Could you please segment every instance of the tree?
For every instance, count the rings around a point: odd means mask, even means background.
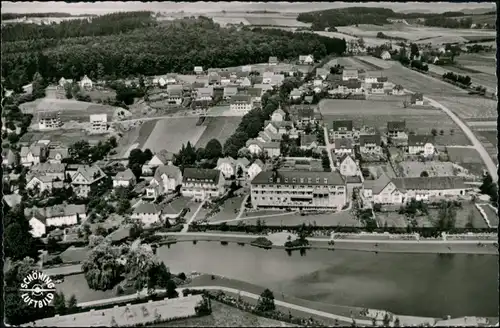
[[[143,153],[143,157],[142,160],[144,161],[143,164],[149,161],[153,158],[153,154],[151,150],[148,148],[146,149],[145,149]]]
[[[59,293],[55,293],[54,296],[53,304],[55,312],[60,315],[65,315],[67,312],[67,310],[65,298],[64,294],[61,292]]]
[[[168,280],[166,287],[166,294],[167,298],[171,299],[172,298],[176,298],[178,297],[178,293],[176,290],[177,287],[175,283],[171,278],[170,280]]]
[[[419,49],[417,44],[415,43],[411,43],[410,46],[410,53],[412,60],[414,57],[418,57],[419,53]]]
[[[434,137],[437,136],[438,133],[436,129],[433,128],[431,131],[431,133]]]
[[[261,294],[256,307],[256,310],[260,312],[265,312],[274,311],[275,309],[274,297],[273,293],[269,289],[265,289]]]
[[[119,261],[119,259],[122,254],[121,248],[112,246],[107,243],[101,243],[91,250],[87,259],[83,261],[82,266],[83,271],[88,284],[91,289],[104,291],[113,288],[121,279],[121,275],[124,271],[123,265]]]
[[[72,294],[67,303],[67,313],[72,313],[76,312],[78,308],[77,303],[76,295]]]
[[[420,175],[420,177],[429,177],[429,175],[427,171],[422,171]]]
[[[207,144],[205,148],[205,158],[210,159],[214,159],[222,157],[222,151],[223,149],[221,143],[216,139],[211,139]]]
[[[385,327],[389,327],[391,321],[389,316],[387,312],[384,315],[383,320],[383,324]]]
[[[33,237],[30,232],[31,228],[28,221],[25,216],[24,211],[24,206],[21,204],[14,207],[10,208],[3,202],[4,222],[4,247],[5,257],[7,257],[14,261],[24,259],[26,256],[34,259],[38,259],[38,251],[37,247],[41,242]]]
[[[400,319],[398,318],[396,318],[394,322],[394,327],[400,327]]]

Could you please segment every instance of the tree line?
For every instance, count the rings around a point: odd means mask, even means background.
[[[187,73],[192,71],[194,66],[213,67],[231,67],[249,64],[267,62],[270,56],[276,56],[280,59],[291,59],[305,53],[312,54],[318,59],[330,54],[342,54],[346,48],[345,40],[325,37],[309,33],[296,33],[275,29],[252,29],[222,28],[211,20],[203,17],[197,18],[188,18],[163,25],[147,26],[139,28],[135,25],[133,30],[127,31],[120,27],[105,29],[107,25],[114,26],[115,16],[109,17],[109,23],[105,20],[107,16],[99,17],[100,24],[95,19],[85,25],[90,24],[89,30],[103,28],[102,32],[96,33],[94,37],[85,36],[86,32],[79,32],[82,36],[74,36],[78,32],[37,32],[37,28],[58,30],[60,25],[37,27],[29,31],[19,32],[21,41],[2,41],[2,76],[5,80],[3,84],[10,90],[30,82],[37,71],[47,80],[54,82],[62,77],[80,80],[83,75],[87,75],[92,79],[112,80],[141,75],[150,76],[172,72],[179,73]],[[51,39],[43,37],[43,33],[53,35]],[[8,40],[16,37],[10,36]]]
[[[2,13],[1,15],[1,19],[4,20],[9,20],[21,18],[27,17],[25,18],[44,17],[69,17],[76,16],[69,13],[54,12],[50,13],[51,12],[47,13]],[[84,15],[87,16],[93,16],[91,15]],[[83,15],[79,15],[77,16],[81,16]]]
[[[471,77],[467,75],[465,76],[453,73],[454,72],[447,72],[443,74],[443,79],[452,81],[466,86],[470,86],[471,84]]]

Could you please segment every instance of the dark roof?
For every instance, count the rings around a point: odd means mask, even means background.
[[[376,145],[380,145],[381,141],[381,139],[380,135],[376,134],[374,135],[361,135],[359,138],[360,146],[363,146],[367,144],[371,144],[375,143]]]
[[[335,139],[335,149],[352,149],[352,140],[347,138],[343,138],[339,139]]]
[[[295,116],[300,119],[303,118],[313,118],[315,117],[314,108],[316,106],[305,105],[302,105],[298,106],[293,109],[294,115]]]
[[[351,120],[335,120],[337,121],[333,121],[333,130],[338,132],[339,128],[347,128],[348,131],[352,131],[353,129],[353,121]]]
[[[401,131],[405,131],[406,125],[405,121],[391,121],[387,123],[387,127],[388,131],[396,131],[400,132]]]
[[[336,171],[332,172],[303,171],[283,171],[279,170],[276,175],[273,171],[262,171],[252,180],[251,184],[269,184],[274,185],[278,184],[307,185],[344,185],[345,183],[340,173]]]
[[[262,94],[262,89],[260,88],[248,88],[246,91],[247,94],[253,97],[260,97]]]
[[[352,89],[356,89],[361,88],[361,82],[359,81],[353,80],[350,80],[346,81],[340,82],[342,83],[340,84],[347,88]]]
[[[377,81],[380,83],[381,81],[381,83],[386,82],[388,81],[388,77],[377,77]]]
[[[462,177],[448,176],[441,176],[439,177],[421,177],[401,178],[397,178],[391,179],[398,189],[403,190],[436,190],[459,189],[466,189],[471,187],[467,185]]]
[[[314,134],[310,134],[308,135],[302,135],[300,140],[301,144],[301,146],[308,146],[312,144],[312,143],[317,141],[317,136]]]
[[[220,170],[208,169],[190,168],[186,168],[183,173],[183,182],[206,182],[216,184],[218,183],[220,175]]]
[[[242,103],[242,102],[246,103],[250,103],[251,101],[251,96],[243,94],[238,94],[234,96],[232,96],[231,101],[231,103]]]
[[[346,183],[349,184],[355,184],[362,183],[361,177],[359,176],[346,176],[345,179],[346,179]]]
[[[423,135],[409,135],[408,138],[408,146],[424,146],[427,142],[432,143],[435,141],[434,140],[433,136]]]
[[[252,84],[262,84],[263,80],[263,76],[252,76],[251,79]]]
[[[423,94],[421,93],[416,93],[411,95],[411,100],[412,102],[419,101],[423,101]]]
[[[371,85],[372,89],[382,89],[383,87],[383,83],[372,83]]]

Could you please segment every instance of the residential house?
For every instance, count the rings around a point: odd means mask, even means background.
[[[314,134],[302,134],[300,140],[300,148],[306,150],[312,149],[316,149],[319,145],[317,140],[317,136]]]
[[[241,69],[242,72],[251,72],[252,70],[252,66],[250,65],[244,65],[246,66],[242,66]]]
[[[153,203],[144,202],[135,207],[131,216],[132,219],[139,221],[146,226],[151,226],[152,224],[156,224],[161,222],[161,209],[160,205]]]
[[[85,89],[92,89],[94,84],[92,80],[86,75],[79,81],[80,88]]]
[[[174,104],[178,105],[182,104],[183,100],[183,89],[184,89],[183,85],[179,84],[171,84],[167,86],[167,95],[166,99],[169,104]]]
[[[173,73],[167,73],[165,77],[166,84],[170,85],[172,84],[176,84],[177,82],[177,74]]]
[[[254,88],[258,88],[262,90],[262,94],[270,90],[273,90],[273,86],[272,86],[268,84],[258,83],[254,83]]]
[[[47,162],[52,163],[62,163],[62,160],[69,157],[69,149],[65,147],[56,147],[58,148],[53,148],[49,149],[49,155],[47,159]]]
[[[314,57],[311,55],[300,55],[299,58],[299,63],[301,64],[310,65],[314,64]]]
[[[280,87],[283,83],[284,79],[285,81],[285,76],[282,74],[276,74],[272,76],[271,76],[269,84],[273,86]]]
[[[422,155],[425,157],[429,157],[434,155],[435,151],[433,136],[421,135],[408,135],[408,154],[413,155]]]
[[[416,93],[411,95],[411,103],[412,105],[423,106],[424,104],[423,94],[421,93]]]
[[[391,121],[387,123],[388,136],[389,138],[398,139],[403,139],[407,140],[408,136],[406,130],[406,125],[405,121]]]
[[[146,189],[146,198],[155,199],[160,195],[174,192],[178,186],[182,185],[182,174],[179,168],[175,166],[171,165],[161,165],[156,168],[154,176],[149,185]]]
[[[278,157],[281,155],[280,148],[280,143],[278,142],[265,142],[262,147],[264,152],[270,157]]]
[[[327,92],[330,94],[341,94],[345,95],[352,94],[362,94],[364,91],[362,87],[362,83],[359,81],[353,80],[350,80],[346,81],[341,81],[335,84],[335,85],[332,89]]]
[[[32,174],[39,175],[44,175],[52,177],[53,179],[63,181],[65,177],[65,165],[60,163],[50,163],[44,162],[46,163],[38,163],[32,166],[31,167],[29,172]]]
[[[149,162],[145,163],[142,167],[142,174],[146,175],[150,175],[153,173],[153,169],[158,167],[162,165],[172,165],[173,163],[174,157],[174,153],[170,152],[166,150],[162,150],[154,154],[154,155]]]
[[[245,87],[251,87],[252,85],[252,83],[250,77],[243,77],[240,81],[240,79],[236,80],[238,81],[236,82],[240,84],[240,86]]]
[[[2,165],[4,168],[12,168],[18,165],[19,163],[19,154],[14,152],[12,149],[8,148],[3,148],[2,151]]]
[[[222,172],[222,173],[226,179],[229,179],[236,174],[236,161],[231,157],[226,157],[224,158],[220,158],[218,159],[216,169]]]
[[[235,172],[236,178],[242,178],[245,176],[250,165],[250,161],[246,158],[245,157],[241,157],[241,158],[236,159],[235,164]]]
[[[230,74],[230,72],[224,71],[223,71],[219,73],[220,79],[220,83],[222,86],[226,86],[231,83]]]
[[[364,82],[367,85],[371,85],[373,83],[377,83],[377,77],[372,75],[365,75]]]
[[[260,154],[263,150],[263,142],[256,139],[248,139],[246,143],[246,147],[252,155],[253,154],[257,155]]]
[[[262,83],[265,84],[271,84],[272,80],[273,75],[274,77],[274,72],[263,72],[262,76],[263,80]]]
[[[281,142],[282,138],[282,135],[276,132],[275,131],[275,127],[273,126],[269,128],[259,132],[259,134],[256,140],[262,143],[271,142]]]
[[[356,69],[344,69],[342,73],[342,80],[344,81],[348,81],[352,79],[358,80],[358,70]]]
[[[205,115],[210,107],[211,106],[211,102],[207,100],[193,100],[191,103],[190,108],[192,109],[192,113],[194,114]]]
[[[264,122],[264,132],[270,132],[273,134],[279,134],[281,138],[282,134],[286,134],[290,136],[290,138],[296,138],[298,137],[298,133],[295,128],[292,121],[275,121],[269,120]]]
[[[21,147],[20,156],[21,164],[28,167],[40,163],[46,159],[47,149],[46,145],[40,144],[35,144],[29,147],[25,146]]]
[[[321,114],[315,112],[316,106],[312,105],[294,105],[291,110],[291,114],[292,120],[296,126],[303,129],[310,123],[313,128],[315,124],[319,124],[321,120]]]
[[[281,109],[281,106],[279,106],[279,108],[274,111],[271,117],[271,121],[275,122],[279,122],[284,121],[285,117],[286,117],[286,113]]]
[[[63,125],[60,119],[60,114],[55,112],[42,112],[40,113],[39,114],[39,119],[38,124],[39,130],[51,130],[58,129]]]
[[[371,93],[374,94],[384,94],[384,87],[383,83],[372,83],[371,86]]]
[[[238,94],[238,88],[236,87],[232,87],[226,86],[224,89],[223,95],[223,99],[226,100],[230,100],[231,98],[232,97]]]
[[[341,156],[339,158],[337,165],[339,172],[344,176],[356,176],[360,175],[360,170],[357,162],[353,157],[352,155],[348,154],[347,155]]]
[[[446,51],[445,47],[440,47],[439,49],[438,47],[438,52],[442,54],[445,54],[446,52]]]
[[[198,88],[196,91],[196,100],[205,100],[209,101],[213,100],[214,91],[213,87],[205,87],[203,88]]]
[[[46,234],[47,227],[60,227],[76,225],[86,218],[86,212],[85,205],[65,204],[61,204],[50,207],[42,208],[33,207],[24,209],[25,216],[29,223],[31,228],[31,233],[34,237],[39,238]]]
[[[254,208],[293,208],[301,210],[306,209],[310,210],[317,209],[333,209],[340,210],[347,204],[347,197],[345,181],[338,172],[329,172],[285,171],[277,171],[279,172],[267,171],[262,171],[251,181],[251,200]]]
[[[354,154],[354,149],[352,140],[347,138],[342,138],[338,139],[335,139],[334,144],[335,142],[335,147],[334,151],[335,155]]]
[[[225,192],[225,180],[222,171],[210,169],[186,168],[183,175],[183,181],[181,191],[182,195],[188,197],[193,197],[195,201],[202,201],[208,198],[216,198],[222,196]]]
[[[330,73],[328,69],[322,68],[317,68],[316,71],[316,77],[321,78],[323,80],[325,80],[329,74]]]
[[[160,77],[158,78],[154,78],[152,81],[152,83],[160,86],[161,87],[165,87],[163,86],[167,85],[167,81],[164,77]]]
[[[337,121],[333,121],[332,128],[332,136],[334,140],[339,139],[348,138],[352,139],[354,137],[353,122],[352,120],[335,120]]]
[[[102,133],[106,133],[108,128],[107,123],[107,114],[92,114],[91,116],[90,114],[91,131],[92,133],[97,134]]]
[[[247,172],[247,179],[251,181],[252,180],[262,171],[265,169],[265,165],[260,159],[256,159],[248,168],[246,174]]]
[[[253,87],[254,88],[249,88],[246,90],[246,94],[250,96],[254,104],[260,105],[261,101],[262,93],[263,95],[262,89]]]
[[[62,78],[58,81],[58,86],[63,88],[67,84],[71,84],[73,83],[73,79],[65,79],[64,77],[60,77]]]
[[[125,187],[127,188],[136,184],[136,178],[134,174],[130,168],[128,168],[124,171],[118,172],[113,178],[113,186],[114,188],[121,187]]]
[[[378,204],[382,204],[399,205],[404,204],[405,200],[405,193],[396,186],[386,174],[383,174],[374,180],[364,180],[363,185],[363,191],[362,195],[365,200],[369,203]]]
[[[381,58],[384,60],[390,60],[392,58],[391,54],[387,51],[383,51],[381,55]]]
[[[45,175],[41,174],[33,174],[29,173],[26,178],[26,183],[25,190],[35,190],[36,187],[39,193],[46,191],[51,192],[55,188],[63,188],[63,180],[58,180],[52,176]]]
[[[208,74],[209,85],[220,85],[221,83],[221,78],[217,72],[212,72]]]
[[[316,87],[322,87],[323,85],[323,81],[320,79],[315,79],[313,82],[313,86]]]
[[[391,181],[397,188],[405,193],[405,198],[403,199],[407,202],[413,199],[420,201],[431,201],[439,199],[457,199],[455,198],[466,196],[471,189],[471,185],[467,185],[462,177],[450,176],[440,176],[438,177],[422,177],[400,178],[395,178]]]
[[[197,74],[203,74],[204,71],[202,66],[195,66],[194,69],[194,73]]]
[[[404,93],[404,89],[401,85],[397,84],[399,85],[395,85],[392,90],[392,94],[395,95],[402,95],[406,94]]]
[[[71,176],[71,182],[73,189],[77,196],[82,197],[88,197],[92,187],[95,186],[102,180],[107,176],[105,174],[98,166],[78,165],[76,170]]]
[[[379,134],[376,134],[372,135],[360,135],[359,140],[360,147],[360,151],[361,155],[370,155],[381,156],[382,154],[381,142],[381,138]]]
[[[302,91],[297,88],[294,88],[290,93],[289,98],[293,100],[297,100],[301,98],[302,96]]]
[[[252,97],[248,95],[242,94],[238,94],[234,96],[232,96],[230,103],[230,109],[231,111],[242,112],[248,112],[253,108],[253,104]]]
[[[271,65],[277,65],[278,63],[278,58],[274,56],[273,56],[269,57],[269,59],[268,64]]]

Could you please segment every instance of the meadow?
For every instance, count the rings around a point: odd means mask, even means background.
[[[483,171],[485,168],[484,164],[476,149],[472,148],[465,148],[451,147],[446,149],[449,157],[449,161],[453,162],[469,170],[470,173],[480,176],[482,176]]]
[[[223,146],[226,140],[233,134],[241,121],[242,118],[237,116],[230,117],[219,116],[221,117],[207,117],[201,127],[204,127],[205,129],[199,138],[196,144],[196,147],[205,147],[208,142],[213,139],[217,139]]]
[[[480,97],[462,96],[461,97],[444,95],[440,96],[432,96],[432,99],[440,103],[451,110],[463,120],[470,121],[474,121],[477,119],[484,120],[488,119],[489,120],[496,121],[498,115],[497,110],[497,105],[495,100]]]
[[[187,117],[185,118],[171,118],[158,120],[152,129],[148,126],[149,135],[142,148],[144,149],[148,148],[154,152],[164,149],[177,153],[183,145],[189,141],[192,145],[196,144],[206,128],[205,126],[195,126],[199,118],[193,117]],[[145,130],[143,135],[148,134]]]
[[[432,129],[443,130],[443,135],[437,135],[435,139],[437,145],[469,145],[470,142],[457,125],[442,111],[438,109],[428,109],[404,108],[401,100],[387,101],[342,100],[322,100],[319,105],[319,110],[330,127],[333,120],[353,120],[354,125],[357,129],[363,126],[373,127],[382,132],[386,132],[387,121],[406,121],[406,125],[409,131],[413,131],[417,134],[426,134],[430,135]]]

